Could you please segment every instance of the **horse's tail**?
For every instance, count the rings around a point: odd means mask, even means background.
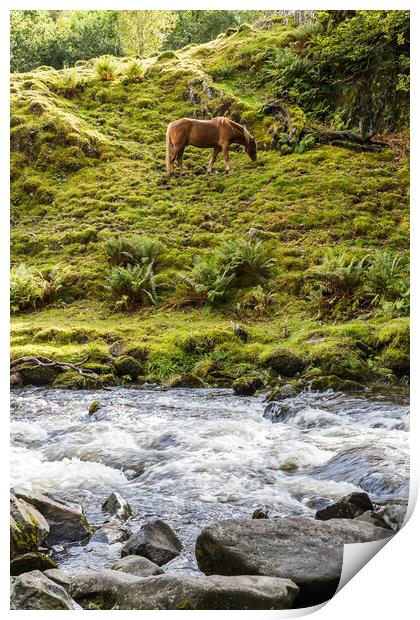
[[[173,146],[170,135],[171,125],[169,124],[167,128],[166,135],[166,165],[167,173],[170,174],[171,170],[170,162],[170,158],[171,150]]]

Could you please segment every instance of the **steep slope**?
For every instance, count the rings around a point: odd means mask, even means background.
[[[320,318],[319,305],[310,291],[311,271],[330,251],[360,258],[377,248],[397,254],[408,247],[407,164],[402,147],[405,138],[393,136],[394,147],[377,152],[360,152],[328,146],[317,146],[305,152],[302,130],[310,124],[300,109],[287,103],[287,121],[269,107],[270,84],[255,85],[249,77],[261,68],[267,48],[289,44],[297,30],[280,26],[255,31],[246,25],[237,32],[229,32],[212,42],[138,62],[137,73],[130,58],[118,60],[107,76],[94,61],[82,62],[72,71],[56,71],[44,66],[29,74],[15,74],[12,79],[11,143],[12,147],[12,264],[36,268],[50,284],[54,273],[63,273],[55,294],[33,311],[17,312],[12,319],[12,356],[32,354],[76,361],[89,355],[89,365],[109,375],[109,345],[115,341],[148,348],[148,365],[143,370],[149,378],[165,379],[180,372],[194,372],[210,383],[223,384],[255,370],[268,382],[275,376],[263,356],[279,346],[294,350],[306,361],[310,377],[318,373],[335,374],[327,362],[332,358],[342,360],[344,380],[406,375],[409,322],[396,311],[354,311]],[[224,241],[239,238],[261,239],[277,261],[277,269],[268,282],[250,282],[229,294],[227,302],[211,309],[181,304],[175,290],[181,274],[188,274],[199,256],[210,256]],[[223,114],[247,125],[260,146],[257,162],[251,162],[240,148],[232,151],[232,174],[225,175],[219,160],[211,177],[204,172],[210,152],[187,149],[185,159],[186,177],[167,180],[164,164],[166,124],[184,115],[202,118]],[[105,244],[110,235],[142,234],[161,242],[163,249],[156,278],[157,304],[121,312],[106,287],[109,268]],[[245,344],[232,333],[232,321],[244,323],[250,336]]]

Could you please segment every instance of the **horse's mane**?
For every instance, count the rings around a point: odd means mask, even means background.
[[[230,125],[239,132],[243,135],[248,144],[251,138],[252,140],[252,136],[246,128],[242,125],[228,118],[224,117],[218,117],[218,118],[221,122],[226,123]]]

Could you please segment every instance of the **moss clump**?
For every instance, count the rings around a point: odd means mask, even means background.
[[[133,357],[129,355],[124,355],[114,360],[114,369],[117,376],[121,377],[128,376],[134,381],[141,375],[145,374],[143,366]]]
[[[58,568],[58,565],[48,556],[39,552],[31,552],[33,553],[28,553],[15,557],[10,563],[10,576],[16,576],[26,572],[37,570],[44,571],[49,569]]]
[[[253,396],[257,391],[263,387],[264,383],[261,377],[255,376],[245,376],[237,379],[233,382],[232,387],[235,393],[236,394],[242,396]]]
[[[219,344],[232,338],[232,334],[224,330],[212,330],[204,333],[194,332],[177,340],[176,344],[180,349],[186,353],[192,354],[203,355],[211,352]]]
[[[162,62],[169,60],[176,59],[178,58],[177,54],[173,51],[172,50],[168,50],[163,52],[157,57],[157,61]]]
[[[70,369],[63,372],[57,376],[53,382],[53,387],[65,389],[92,389],[97,388],[99,383],[96,379],[80,375],[77,371]]]
[[[399,378],[410,375],[410,359],[408,353],[400,349],[389,347],[387,347],[380,356],[379,361],[382,367],[389,369]]]
[[[19,373],[22,384],[27,385],[40,386],[52,383],[60,371],[55,368],[50,366],[44,366],[27,362],[19,366]]]
[[[177,375],[172,378],[167,382],[166,387],[171,388],[202,388],[206,386],[200,377],[190,373],[185,373],[183,374]]]
[[[312,366],[318,368],[325,375],[334,375],[342,379],[365,382],[374,379],[374,373],[364,359],[362,358],[361,351],[352,347],[352,343],[340,343],[327,341],[313,348],[308,355],[309,360]]]
[[[295,354],[291,350],[285,349],[277,349],[261,356],[260,361],[264,367],[270,368],[275,371],[286,377],[292,377],[303,370],[305,366],[305,360]]]
[[[124,351],[125,355],[130,356],[136,360],[140,363],[145,364],[148,360],[150,352],[147,346],[140,345],[128,345]]]
[[[339,391],[359,391],[364,389],[362,384],[355,381],[342,379],[334,375],[330,375],[328,376],[323,376],[315,377],[311,383],[311,389],[317,391],[324,391],[328,390]]]

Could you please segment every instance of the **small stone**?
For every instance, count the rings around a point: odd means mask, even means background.
[[[325,520],[340,518],[352,519],[360,516],[367,511],[372,511],[373,507],[372,503],[368,495],[363,492],[354,492],[340,499],[339,501],[332,503],[316,512],[315,517],[316,519]]]
[[[140,577],[146,577],[158,575],[164,573],[163,569],[155,563],[144,557],[137,555],[129,555],[122,558],[115,563],[112,568],[114,570],[120,571]]]
[[[102,511],[110,513],[125,521],[133,515],[133,511],[131,507],[125,499],[117,492],[113,492],[104,503],[102,506]]]
[[[258,508],[253,512],[252,517],[252,519],[268,519],[268,509],[264,508]]]
[[[95,400],[90,403],[88,410],[89,415],[93,415],[96,412],[102,407],[101,403],[97,400]]]
[[[147,558],[160,566],[164,565],[179,555],[183,547],[181,542],[171,528],[167,524],[157,519],[156,521],[145,524],[138,533],[132,535],[122,550],[121,555],[123,557],[130,555],[139,555]]]

